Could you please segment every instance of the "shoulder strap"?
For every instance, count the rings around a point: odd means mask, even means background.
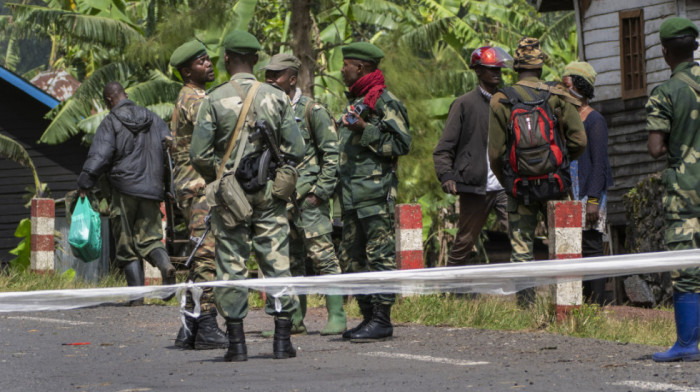
[[[577,99],[569,94],[564,89],[560,88],[558,82],[535,82],[524,80],[520,80],[516,84],[532,88],[536,90],[545,91],[549,94],[553,94],[558,96],[562,99],[576,106],[581,106],[581,102]]]
[[[221,178],[224,172],[226,164],[234,147],[235,143],[244,124],[250,107],[259,87],[260,87],[261,83],[256,81],[249,90],[244,102],[235,127],[234,132],[229,142],[226,152],[223,157],[217,174],[217,179]],[[239,84],[232,80],[231,82],[234,87],[241,94],[241,89]],[[241,154],[238,153],[237,160],[238,161]],[[237,162],[233,165],[237,167]]]
[[[700,85],[687,74],[683,72],[680,72],[672,76],[684,82],[697,92],[700,93]]]

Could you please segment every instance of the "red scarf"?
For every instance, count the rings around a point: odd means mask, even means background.
[[[376,102],[386,87],[384,77],[381,71],[378,69],[358,79],[349,89],[351,94],[356,97],[360,97],[364,96],[364,103],[368,105],[371,110],[375,110],[375,106]]]

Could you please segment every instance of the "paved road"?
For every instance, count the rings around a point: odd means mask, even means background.
[[[293,337],[293,342],[298,348],[298,358],[286,360],[272,360],[272,341],[260,337],[260,330],[272,328],[272,318],[257,309],[245,320],[250,361],[242,363],[228,363],[221,361],[223,350],[183,351],[172,346],[178,325],[176,308],[163,306],[102,306],[88,309],[54,312],[0,314],[0,391],[373,391],[572,391],[659,391],[700,392],[700,363],[655,364],[650,359],[650,353],[660,348],[538,333],[522,333],[401,325],[395,328],[395,338],[391,341],[369,344],[352,344],[336,337],[322,337],[316,332],[322,327],[323,309],[311,309],[308,319],[310,335]],[[62,343],[91,342],[82,346],[66,346]]]

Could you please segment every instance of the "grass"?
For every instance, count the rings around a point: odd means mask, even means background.
[[[663,346],[671,346],[675,340],[675,326],[673,320],[668,318],[619,318],[608,309],[586,304],[572,311],[569,317],[562,322],[557,322],[555,312],[543,294],[547,290],[540,290],[537,301],[531,309],[524,310],[517,307],[513,296],[502,296],[480,295],[473,298],[451,294],[441,294],[400,297],[392,310],[392,321],[399,323],[413,323],[425,325],[511,331],[543,332],[619,342]],[[6,271],[0,274],[0,291],[23,291],[127,286],[122,274],[111,273],[96,285],[72,278],[69,273],[65,276],[48,274],[40,275],[27,272]],[[262,308],[264,304],[259,293],[251,291],[249,298],[250,308]],[[308,295],[308,307],[325,307],[325,302],[321,295]],[[350,301],[344,306],[349,316],[360,318],[360,312],[355,301]],[[166,302],[156,299],[148,299],[145,303],[161,305],[177,305],[176,298]]]

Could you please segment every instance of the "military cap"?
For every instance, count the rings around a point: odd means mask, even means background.
[[[661,25],[659,31],[659,35],[661,40],[676,38],[686,36],[698,37],[699,31],[697,26],[689,19],[680,17],[673,17],[665,20]]]
[[[593,68],[589,63],[585,62],[572,62],[566,66],[563,76],[569,76],[574,75],[582,77],[586,82],[593,86],[595,85],[595,79],[597,74]]]
[[[176,68],[178,68],[187,64],[187,62],[193,59],[198,58],[207,53],[206,48],[203,43],[197,40],[191,40],[179,46],[172,54],[170,58],[170,65]]]
[[[543,67],[546,56],[541,50],[539,40],[536,38],[528,37],[524,37],[518,41],[517,49],[515,51],[513,67],[515,69],[539,69]]]
[[[267,65],[262,69],[272,71],[280,71],[288,69],[292,69],[298,71],[301,66],[301,62],[294,56],[290,54],[283,53],[277,54],[272,57]]]
[[[378,64],[384,56],[384,52],[376,46],[367,42],[355,42],[342,47],[341,49],[343,56],[343,58],[364,60]]]
[[[243,53],[257,52],[262,49],[262,47],[257,39],[251,34],[245,31],[235,30],[224,36],[223,45],[226,51],[244,54]]]

